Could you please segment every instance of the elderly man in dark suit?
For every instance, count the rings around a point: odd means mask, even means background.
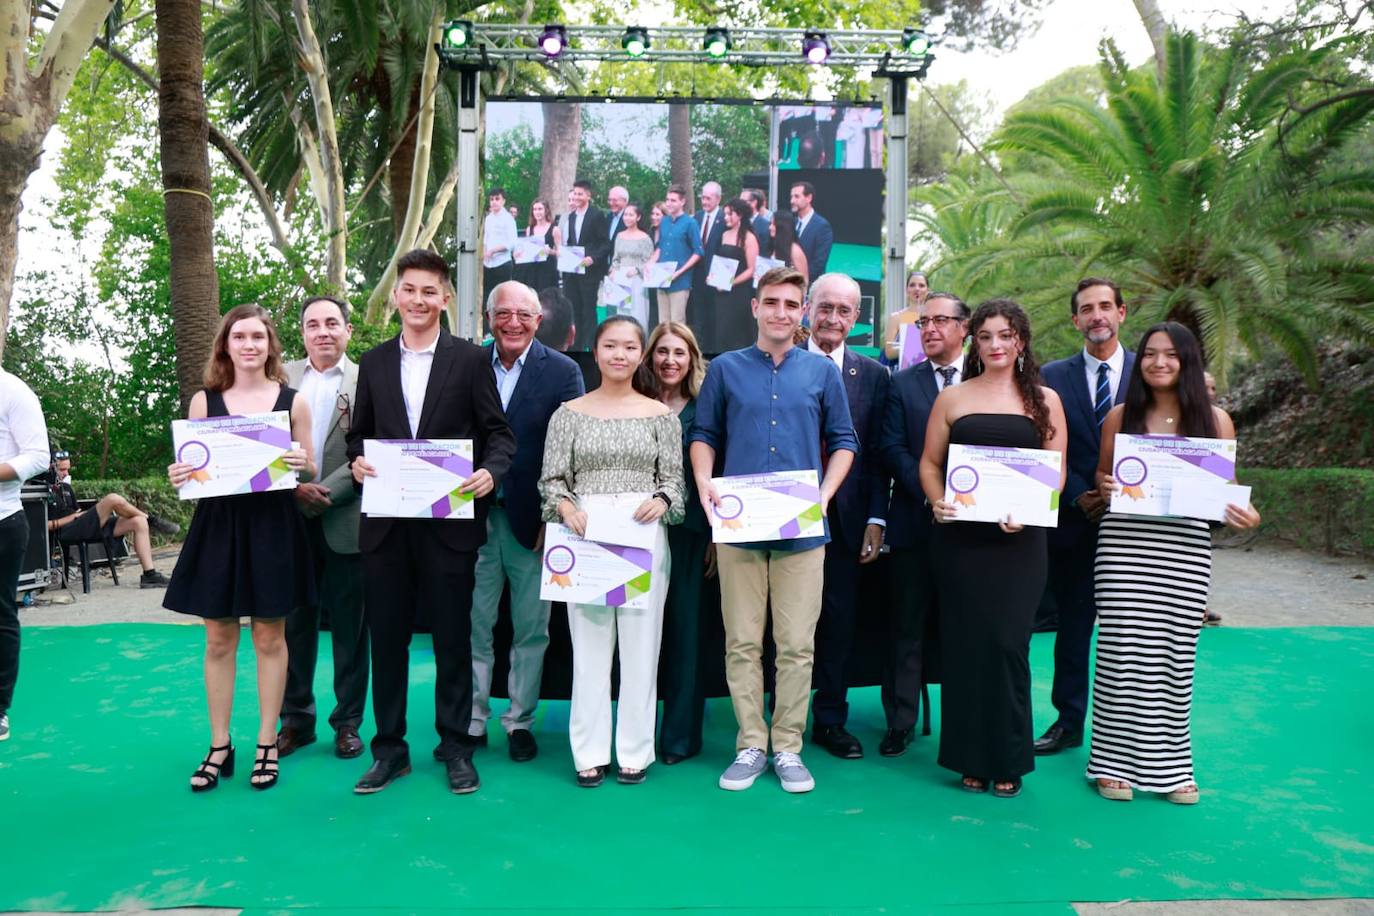
[[[889,481],[878,447],[883,412],[888,398],[889,374],[879,363],[848,348],[845,343],[858,317],[860,288],[849,276],[833,273],[820,276],[811,286],[808,297],[811,332],[807,349],[831,360],[842,378],[860,450],[854,465],[836,494],[829,512],[831,540],[825,547],[822,607],[815,636],[813,719],[812,741],[839,758],[853,759],[863,757],[861,742],[845,729],[847,714],[846,666],[854,640],[859,566],[878,559],[883,541]]]
[[[592,204],[592,187],[589,181],[578,179],[569,193],[569,211],[562,218],[563,245],[583,247],[585,256],[581,260],[582,273],[568,272],[561,273],[563,289],[572,302],[578,349],[588,349],[597,327],[597,298],[601,282],[607,273],[612,252],[607,219],[604,213]]]
[[[703,352],[715,352],[720,348],[715,338],[715,318],[716,290],[707,283],[711,262],[720,246],[725,227],[721,205],[722,187],[714,180],[702,184],[700,195],[701,207],[694,216],[699,225],[702,256],[694,269],[687,315],[689,325],[697,335]]]
[[[360,360],[355,414],[347,439],[354,480],[362,487],[378,473],[364,456],[364,442],[370,439],[472,439],[474,471],[459,487],[476,498],[474,520],[361,517],[359,539],[366,574],[365,597],[373,657],[374,763],[354,787],[358,794],[376,793],[411,770],[406,731],[409,647],[416,614],[422,605],[429,612],[436,668],[436,727],[440,740],[435,755],[445,762],[450,790],[459,795],[477,790],[479,783],[469,731],[472,707],[471,605],[477,551],[485,541],[489,499],[511,465],[516,448],[515,437],[507,424],[486,354],[474,344],[451,336],[439,323],[452,293],[448,264],[435,253],[417,249],[401,257],[391,298],[401,317],[402,333],[365,353]]]
[[[797,241],[806,257],[809,274],[819,276],[825,272],[834,242],[834,233],[830,223],[814,209],[815,187],[809,182],[803,181],[793,184],[790,190],[790,203],[797,220]]]
[[[548,644],[549,603],[539,598],[543,539],[538,488],[548,421],[561,404],[585,393],[581,371],[571,359],[543,345],[534,337],[543,317],[539,299],[531,288],[515,280],[498,285],[488,297],[486,313],[493,340],[483,351],[494,376],[503,411],[518,441],[514,459],[487,516],[487,541],[478,552],[472,610],[473,702],[470,733],[476,743],[485,746],[494,659],[492,634],[503,589],[509,582],[512,637],[508,683],[509,706],[502,718],[511,759],[519,763],[533,759],[539,751],[531,727],[539,697],[544,654]]]
[[[333,657],[335,706],[328,719],[335,732],[334,753],[341,758],[356,758],[364,751],[359,732],[367,696],[369,653],[363,610],[362,562],[358,550],[359,504],[349,465],[346,443],[356,397],[358,367],[345,354],[352,333],[347,302],[326,295],[307,299],[300,317],[307,358],[286,364],[289,384],[310,404],[314,453],[320,470],[317,482],[299,484],[294,494],[311,538],[319,600],[318,606],[295,609],[287,619],[288,674],[277,742],[280,757],[316,741],[316,709],[313,689],[317,659],[321,616],[328,615]]]
[[[913,739],[920,706],[927,621],[933,619],[937,574],[930,557],[931,510],[926,505],[918,474],[930,411],[941,390],[959,384],[970,309],[956,295],[936,292],[926,298],[917,325],[927,359],[893,375],[880,445],[893,485],[889,507],[887,539],[890,549],[889,653],[885,661],[881,695],[888,729],[878,747],[881,756],[902,756]]]
[[[1061,500],[1057,527],[1049,532],[1050,559],[1048,588],[1055,598],[1058,614],[1052,699],[1058,718],[1035,743],[1036,754],[1051,754],[1082,744],[1089,692],[1089,652],[1095,618],[1094,569],[1098,524],[1107,506],[1095,485],[1102,422],[1113,405],[1123,401],[1134,358],[1119,342],[1119,329],[1127,314],[1119,285],[1108,279],[1091,277],[1081,280],[1070,297],[1071,319],[1085,341],[1083,350],[1073,356],[1046,364],[1041,371],[1045,383],[1059,394],[1064,406],[1069,436],[1067,477]]]

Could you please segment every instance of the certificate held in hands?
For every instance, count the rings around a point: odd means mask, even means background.
[[[710,516],[714,542],[730,544],[822,537],[825,531],[817,473],[814,469],[712,478],[719,499]]]
[[[1250,488],[1233,486],[1237,445],[1236,440],[1178,436],[1118,434],[1115,438],[1113,475],[1120,488],[1111,499],[1110,512],[1154,516],[1188,517],[1223,521],[1226,503],[1249,504]]]
[[[281,459],[292,447],[289,412],[274,411],[261,414],[172,421],[171,425],[176,462],[190,464],[193,470],[188,481],[178,489],[178,498],[184,500],[291,489],[297,487],[297,475]]]
[[[949,448],[944,500],[959,507],[955,521],[996,522],[1010,521],[1016,524],[1040,527],[1057,527],[1062,463],[1062,454],[1055,450],[951,444]]]
[[[541,600],[642,609],[650,607],[654,550],[641,547],[596,542],[580,537],[562,524],[549,524],[546,528],[540,595]],[[661,525],[642,525],[657,537]],[[657,544],[655,549],[667,549],[663,544]],[[588,519],[594,515],[589,508]]]
[[[475,517],[473,494],[460,492],[459,487],[473,472],[473,441],[468,439],[394,440],[364,439],[364,457],[376,470],[376,476],[367,478],[363,486],[361,511],[371,516],[468,520]]]

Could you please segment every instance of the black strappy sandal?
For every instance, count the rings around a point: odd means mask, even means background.
[[[233,776],[234,770],[234,749],[231,743],[218,747],[212,746],[200,766],[192,775],[192,779],[201,778],[207,781],[201,784],[191,783],[191,791],[196,792],[202,792],[211,790],[217,787],[221,776],[228,778]],[[216,763],[210,758],[222,751],[228,751],[222,762]]]
[[[1011,779],[997,780],[993,783],[992,791],[994,796],[998,798],[1013,798],[1019,795],[1022,789],[1022,780],[1019,776]],[[1006,785],[1006,788],[1000,788],[998,784]]]
[[[269,753],[277,749],[275,743],[256,745],[258,753],[255,762],[255,767],[251,774],[250,783],[254,789],[263,790],[273,787],[277,783],[280,769],[279,759],[269,759]],[[260,777],[270,777],[261,781],[253,781]],[[277,767],[273,769],[269,768],[268,764],[273,764]]]

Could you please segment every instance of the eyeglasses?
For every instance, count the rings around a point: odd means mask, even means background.
[[[69,452],[65,450],[59,450],[52,453],[52,458],[55,460],[68,460],[70,457]]]
[[[533,324],[543,313],[521,310],[514,311],[505,309],[499,309],[491,313],[492,317],[494,323],[502,323],[507,321],[512,317],[516,318],[521,324]]]
[[[943,329],[948,326],[950,322],[956,322],[961,319],[951,316],[938,315],[919,319],[913,322],[919,330],[923,330],[928,327],[933,325],[936,329]]]
[[[349,432],[351,428],[351,406],[349,398],[346,393],[340,392],[336,400],[335,410],[340,414],[339,421],[340,430],[345,433]]]

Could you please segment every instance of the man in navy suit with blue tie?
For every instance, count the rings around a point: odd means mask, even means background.
[[[807,268],[810,276],[817,277],[825,273],[834,241],[834,233],[829,221],[814,210],[815,187],[809,182],[802,181],[793,184],[790,190],[790,203],[797,220],[797,240],[807,260]]]
[[[1108,279],[1091,277],[1081,280],[1070,298],[1072,321],[1085,340],[1084,349],[1073,356],[1047,364],[1042,370],[1043,381],[1061,396],[1069,429],[1068,470],[1057,526],[1049,535],[1050,560],[1048,586],[1055,599],[1058,615],[1052,699],[1058,718],[1035,743],[1035,753],[1043,755],[1082,745],[1088,698],[1090,644],[1095,617],[1094,568],[1098,525],[1107,505],[1094,484],[1100,449],[1100,427],[1112,406],[1123,401],[1134,358],[1119,342],[1119,330],[1127,314],[1119,285]]]
[[[822,608],[815,634],[813,672],[813,742],[842,759],[857,759],[863,755],[861,742],[844,728],[847,718],[846,668],[856,628],[859,566],[876,561],[882,547],[889,481],[878,448],[890,380],[887,370],[875,361],[845,346],[859,315],[860,288],[851,277],[833,273],[819,276],[808,295],[811,332],[807,349],[831,360],[840,374],[860,448],[855,462],[836,494],[829,511],[831,540],[825,548]]]
[[[887,538],[892,558],[891,598],[889,602],[889,652],[885,660],[881,695],[887,727],[878,752],[889,757],[901,756],[914,738],[923,678],[924,639],[936,598],[936,575],[930,556],[931,513],[920,485],[919,468],[930,411],[940,392],[961,382],[964,343],[970,311],[964,302],[950,293],[934,292],[925,299],[917,325],[927,359],[893,376],[879,445],[893,483],[888,518]]]
[[[469,732],[476,744],[486,745],[494,662],[493,631],[504,586],[510,584],[512,633],[508,682],[509,707],[502,717],[511,759],[519,763],[535,758],[538,748],[531,729],[539,696],[544,655],[548,644],[549,604],[540,598],[542,528],[538,487],[548,422],[561,404],[585,393],[581,371],[573,360],[545,346],[534,337],[544,315],[537,294],[522,282],[511,281],[498,285],[488,297],[486,312],[493,342],[483,349],[492,371],[503,411],[517,441],[513,461],[487,515],[487,542],[478,550],[472,605],[472,716]]]

